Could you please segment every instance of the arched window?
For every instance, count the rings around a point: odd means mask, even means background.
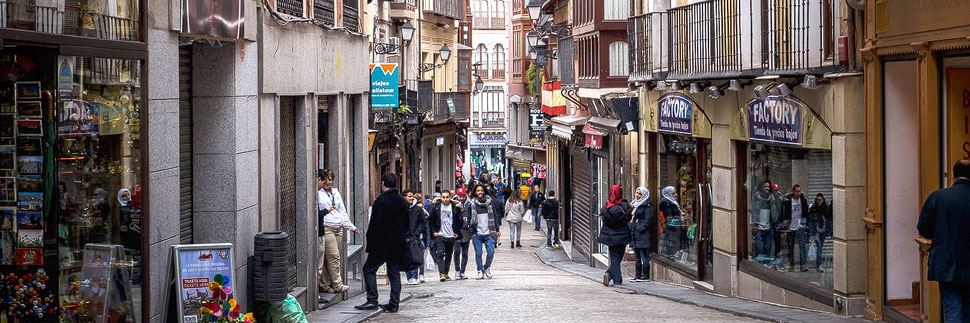
[[[473,64],[480,64],[477,69],[477,74],[483,78],[487,78],[487,71],[489,67],[489,59],[487,47],[483,44],[479,44],[473,56]]]
[[[614,42],[609,45],[609,76],[629,76],[629,66],[628,61],[629,57],[628,44],[625,42]]]
[[[504,47],[500,44],[496,44],[493,53],[493,60],[492,69],[496,70],[500,70],[504,72],[505,66],[505,54]]]

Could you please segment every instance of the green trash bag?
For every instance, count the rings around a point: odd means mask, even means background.
[[[258,316],[262,316],[262,320],[258,320],[258,322],[263,323],[308,323],[300,304],[295,297],[289,294],[285,300],[277,302],[266,303],[259,307]]]

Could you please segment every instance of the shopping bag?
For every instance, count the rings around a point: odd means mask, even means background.
[[[426,253],[424,266],[425,264],[425,270],[432,271],[436,270],[436,267],[434,257],[430,254],[432,253]]]
[[[808,249],[807,262],[815,262],[817,259],[817,243],[815,238],[814,238],[810,240],[810,246]]]
[[[406,245],[404,258],[401,264],[403,271],[411,271],[420,268],[423,264],[424,260],[423,253],[424,248],[421,244],[419,240],[413,237],[409,237],[405,239]]]
[[[524,221],[527,223],[533,223],[533,215],[531,209],[529,210],[527,210],[523,218],[523,222]]]

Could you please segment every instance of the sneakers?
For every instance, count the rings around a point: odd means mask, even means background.
[[[458,277],[459,280],[465,280],[469,278],[462,272],[460,273],[459,273],[457,277]]]
[[[629,280],[631,282],[640,282],[642,281],[640,277],[636,277]]]
[[[818,265],[817,270],[820,273],[824,273],[825,271],[825,269],[823,267],[819,266]]]
[[[479,279],[480,280],[485,278],[484,272],[482,271],[478,271],[477,279]]]
[[[444,274],[439,274],[440,283],[441,282],[445,282],[447,280],[447,276]]]
[[[417,283],[417,279],[411,278],[412,279],[408,279],[407,284],[410,285],[416,285]]]
[[[419,275],[419,279],[418,277],[419,283],[425,283],[425,279],[424,275]]]
[[[451,281],[453,280],[450,276],[446,274],[445,277],[445,278],[447,281]]]
[[[608,274],[604,274],[603,277],[602,284],[606,287],[610,287],[611,283],[612,285],[612,280],[610,279]]]
[[[485,277],[489,279],[493,278],[492,277],[492,274],[490,273],[490,269],[485,269],[484,272]]]

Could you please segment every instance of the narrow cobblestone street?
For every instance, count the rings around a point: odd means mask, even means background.
[[[503,245],[497,248],[493,264],[493,279],[438,282],[436,273],[427,272],[427,283],[412,286],[404,285],[403,292],[413,294],[412,299],[402,303],[400,313],[384,313],[372,319],[373,322],[413,322],[430,319],[442,321],[505,322],[539,321],[562,322],[598,321],[607,322],[702,322],[751,322],[755,320],[645,295],[638,295],[622,289],[606,288],[587,279],[544,265],[534,254],[535,248],[545,241],[539,232],[524,227],[523,248],[510,249],[506,235],[502,237]],[[475,269],[474,259],[469,260],[468,274],[473,274]]]

